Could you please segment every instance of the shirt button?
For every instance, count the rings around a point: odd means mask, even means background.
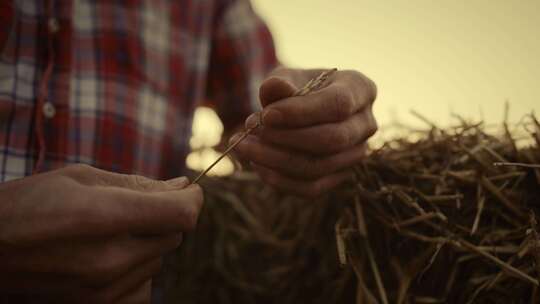
[[[53,34],[58,32],[60,27],[59,26],[58,20],[55,18],[49,18],[48,23],[48,28],[51,33],[53,33]]]
[[[53,104],[47,101],[47,102],[44,103],[43,108],[43,113],[45,118],[50,119],[54,117],[56,113],[56,110]]]

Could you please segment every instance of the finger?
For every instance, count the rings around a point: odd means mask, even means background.
[[[73,177],[82,184],[93,186],[106,186],[119,187],[139,191],[151,192],[177,190],[183,188],[189,184],[189,181],[187,177],[180,177],[166,181],[155,180],[140,175],[128,174],[122,174],[103,170],[82,164],[78,164],[67,167],[63,169],[66,175]]]
[[[129,236],[107,240],[84,240],[76,243],[60,244],[50,247],[38,248],[29,248],[15,252],[10,252],[0,264],[0,273],[9,274],[25,273],[32,274],[48,274],[51,278],[58,277],[68,277],[73,282],[86,285],[97,286],[105,285],[123,275],[135,266],[145,261],[157,258],[177,248],[181,242],[181,234],[168,235],[145,238]]]
[[[357,72],[351,71],[339,71],[336,75],[333,81],[328,86],[304,96],[299,96],[282,99],[271,104],[265,107],[262,112],[262,120],[264,125],[275,127],[300,127],[311,126],[316,124],[336,122],[346,120],[348,117],[372,104],[376,97],[376,88],[373,82],[363,75]]]
[[[61,205],[62,210],[56,211],[46,211],[52,215],[59,214],[69,214],[69,217],[56,218],[52,219],[48,216],[42,216],[30,225],[20,226],[13,237],[14,241],[18,244],[32,244],[37,245],[54,237],[58,240],[67,240],[78,239],[82,237],[102,237],[132,233],[138,235],[171,234],[169,233],[190,231],[194,229],[203,203],[203,194],[199,185],[191,185],[183,189],[160,192],[142,192],[116,187],[93,187],[75,203]]]
[[[352,178],[352,172],[348,171],[344,171],[328,175],[311,181],[299,180],[285,176],[272,169],[253,163],[252,165],[263,181],[276,188],[283,191],[305,197],[314,198],[318,197],[328,192],[348,180]]]
[[[133,291],[129,292],[117,300],[116,304],[150,304],[151,302],[152,280],[148,280],[150,281],[145,282],[141,285],[137,287]]]
[[[316,155],[329,155],[344,151],[365,141],[377,131],[377,124],[370,110],[366,110],[355,114],[345,121],[336,123],[329,123],[297,129],[280,129],[264,126],[258,130],[257,135],[261,137],[264,141],[283,147],[297,150]]]
[[[342,170],[358,163],[365,157],[367,144],[362,143],[342,152],[328,156],[319,157],[284,149],[264,142],[256,136],[249,136],[236,147],[235,150],[238,156],[243,159],[249,160],[290,176],[301,179],[312,179],[321,177]]]
[[[117,300],[121,298],[128,298],[134,294],[140,292],[138,287],[142,287],[146,291],[146,286],[147,282],[151,282],[151,278],[160,271],[162,264],[162,259],[154,259],[136,267],[131,271],[108,286],[101,289],[96,292],[95,295],[89,298],[90,303],[116,303]]]
[[[152,192],[156,192],[176,190],[186,187],[189,183],[189,179],[184,176],[164,181],[152,179],[140,175],[113,173],[115,172],[102,171],[100,177],[101,185],[119,187],[137,191]]]

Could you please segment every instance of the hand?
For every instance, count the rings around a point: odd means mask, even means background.
[[[338,71],[329,78],[326,86],[305,96],[293,97],[294,93],[311,79],[319,75],[323,70],[298,70],[278,68],[263,83],[260,89],[260,98],[263,108],[261,115],[263,126],[257,129],[254,135],[249,136],[234,149],[240,157],[251,162],[255,169],[264,181],[282,190],[309,197],[316,197],[332,189],[351,177],[350,167],[360,162],[366,154],[366,140],[376,132],[377,125],[371,109],[377,93],[375,84],[361,73],[354,71]],[[246,121],[246,128],[253,126],[259,117],[252,115]],[[231,138],[231,143],[237,139],[238,134]]]
[[[187,186],[189,182],[187,178],[183,177],[164,182],[152,180],[139,176],[118,174],[100,170],[84,165],[75,165],[54,171],[0,184],[0,294],[11,293],[35,294],[39,297],[56,303],[65,301],[69,303],[121,303],[125,300],[130,303],[150,303],[151,277],[160,270],[162,255],[178,247],[182,239],[182,233],[194,229],[203,201],[202,191],[198,185]]]

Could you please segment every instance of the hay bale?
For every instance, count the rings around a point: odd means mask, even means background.
[[[501,136],[490,135],[481,124],[461,123],[458,127],[441,130],[434,125],[417,140],[401,139],[390,141],[372,153],[363,164],[353,169],[357,178],[324,198],[313,201],[307,201],[274,192],[250,173],[241,172],[226,178],[205,178],[202,183],[206,193],[206,202],[197,231],[187,236],[185,242],[178,252],[174,268],[183,277],[168,293],[170,303],[507,303],[539,303],[538,286],[540,271],[540,239],[536,228],[540,209],[540,127],[534,116],[529,116],[518,127],[525,132],[529,145],[521,148],[517,133],[505,124]]]

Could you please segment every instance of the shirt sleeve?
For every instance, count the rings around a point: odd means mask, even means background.
[[[261,18],[255,13],[249,0],[229,0],[222,1],[217,9],[213,29],[210,63],[207,87],[207,97],[208,105],[214,108],[222,121],[226,131],[231,130],[241,124],[248,115],[260,108],[258,94],[259,87],[264,78],[278,63],[271,34],[268,28]]]

